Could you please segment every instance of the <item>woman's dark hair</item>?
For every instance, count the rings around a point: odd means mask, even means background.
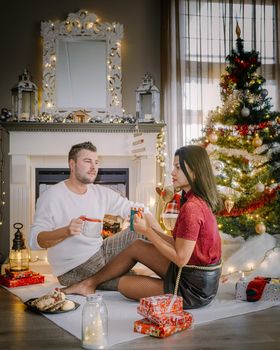
[[[78,153],[82,150],[89,150],[93,152],[97,152],[97,148],[92,143],[88,141],[89,142],[84,142],[79,144],[73,145],[70,150],[68,156],[68,163],[72,158],[75,162],[77,161]]]
[[[203,147],[195,145],[190,145],[179,148],[174,155],[179,157],[179,161],[180,167],[185,175],[194,194],[200,197],[207,202],[213,211],[217,211],[221,204],[221,200],[218,193],[216,185],[215,178],[213,174],[212,167],[210,162],[209,157],[206,151]],[[194,176],[193,181],[186,168],[185,163],[188,165],[189,169],[193,172]],[[183,190],[182,197],[182,204],[186,201],[185,194]]]

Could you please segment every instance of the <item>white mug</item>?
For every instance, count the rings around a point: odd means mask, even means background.
[[[88,237],[93,238],[100,238],[103,226],[103,221],[99,219],[95,219],[86,217],[85,216],[81,216],[80,219],[84,221],[83,225],[82,234]]]

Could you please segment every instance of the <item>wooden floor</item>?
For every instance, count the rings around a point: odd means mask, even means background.
[[[207,324],[194,327],[193,329],[182,332],[165,339],[158,339],[147,336],[137,340],[117,345],[109,349],[117,350],[155,349],[166,350],[186,349],[188,350],[197,349],[201,350],[206,349],[251,349],[255,350],[280,349],[280,307],[275,307],[263,311],[214,321]],[[65,331],[54,324],[42,315],[34,313],[26,309],[24,304],[16,297],[6,290],[0,287],[0,349],[7,350],[68,349],[66,350],[80,349],[80,341]]]

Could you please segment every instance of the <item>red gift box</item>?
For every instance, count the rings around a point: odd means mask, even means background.
[[[151,336],[158,337],[162,338],[167,337],[177,332],[187,329],[191,327],[192,321],[187,322],[183,325],[179,325],[173,326],[169,325],[156,325],[146,318],[142,319],[134,322],[134,331],[139,333],[146,334]]]
[[[149,315],[160,315],[164,313],[171,313],[182,312],[183,310],[183,300],[181,296],[177,296],[172,294],[164,294],[162,295],[143,298],[140,299],[140,304],[138,308],[138,312],[142,314]]]
[[[9,288],[12,288],[16,287],[29,285],[34,284],[44,283],[45,279],[46,278],[42,275],[38,274],[28,277],[20,278],[12,278],[7,275],[0,275],[0,284]]]
[[[192,322],[193,319],[191,314],[184,310],[179,312],[172,313],[152,314],[148,314],[145,312],[141,312],[140,307],[137,307],[137,312],[141,315],[148,319],[152,322],[158,325],[171,325],[169,326],[183,325],[189,322]]]

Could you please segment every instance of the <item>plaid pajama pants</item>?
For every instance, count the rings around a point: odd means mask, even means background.
[[[69,286],[73,284],[83,280],[95,274],[105,265],[109,262],[109,260],[118,254],[128,246],[129,246],[132,241],[139,237],[135,232],[134,232],[127,229],[105,239],[102,244],[99,251],[92,256],[87,261],[71,270],[58,277],[58,281],[65,286]],[[98,289],[109,290],[117,290],[118,278],[105,282],[98,287]]]

